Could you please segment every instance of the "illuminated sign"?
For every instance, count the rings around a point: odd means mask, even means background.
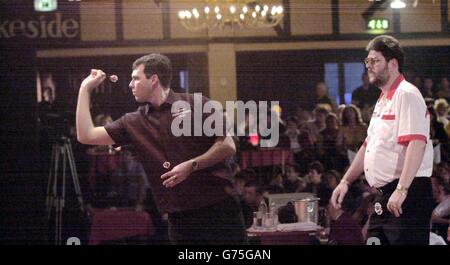
[[[367,29],[370,30],[389,30],[390,28],[390,24],[388,19],[380,18],[372,18],[374,19],[370,19],[367,24]]]
[[[76,19],[63,17],[61,13],[57,12],[49,15],[41,15],[36,19],[24,19],[16,18],[12,20],[0,20],[0,39],[12,39],[18,37],[23,37],[33,39],[48,39],[53,38],[57,39],[66,38],[75,38],[79,36],[80,27],[79,23]]]
[[[53,11],[57,9],[57,0],[34,0],[34,7],[35,11],[42,12],[48,12]]]

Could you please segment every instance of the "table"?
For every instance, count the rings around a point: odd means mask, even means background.
[[[89,210],[92,222],[90,229],[89,241],[88,245],[97,245],[110,240],[118,240],[138,236],[148,238],[155,234],[155,228],[153,225],[150,215],[146,212],[138,212],[131,208],[103,209],[94,208]]]

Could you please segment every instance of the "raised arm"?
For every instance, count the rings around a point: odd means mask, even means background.
[[[76,120],[77,138],[79,142],[84,144],[99,145],[110,145],[114,144],[114,142],[107,132],[104,127],[94,127],[90,110],[90,98],[92,90],[102,83],[106,76],[104,72],[100,70],[92,69],[90,75],[84,79],[80,87],[76,112]]]

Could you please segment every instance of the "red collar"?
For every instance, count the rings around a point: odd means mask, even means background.
[[[389,90],[386,98],[391,101],[394,94],[400,83],[404,80],[405,80],[403,75],[401,73],[396,79],[391,86]],[[382,91],[379,98],[380,100],[383,96],[383,92]]]

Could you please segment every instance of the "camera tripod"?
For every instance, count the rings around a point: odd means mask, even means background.
[[[53,143],[52,148],[51,164],[50,169],[47,188],[46,205],[48,224],[54,215],[55,227],[54,241],[56,245],[62,245],[62,217],[66,202],[66,181],[67,161],[69,164],[70,172],[74,187],[75,194],[77,198],[81,212],[84,212],[84,205],[73,153],[70,139],[68,137],[62,136]],[[60,168],[60,164],[62,164],[62,168]]]

